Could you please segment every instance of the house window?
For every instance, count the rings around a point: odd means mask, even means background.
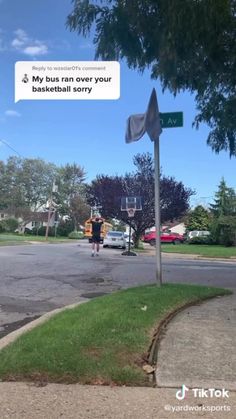
[[[0,216],[1,219],[5,218],[4,217],[4,213],[1,213]]]

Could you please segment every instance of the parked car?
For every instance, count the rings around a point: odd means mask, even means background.
[[[116,231],[109,231],[106,235],[104,239],[103,245],[104,249],[106,247],[121,247],[122,249],[126,249],[126,241],[125,234],[124,232]]]
[[[126,241],[127,247],[129,244],[129,234],[128,233],[124,233],[124,234]],[[134,242],[131,236],[130,241],[130,245],[133,246],[134,246]]]
[[[189,240],[196,237],[205,237],[210,235],[210,231],[206,231],[192,230],[194,231],[189,231],[187,234],[187,239]]]
[[[161,232],[160,237],[161,243],[168,243],[179,244],[184,242],[184,237],[181,235],[177,233],[175,233]],[[143,240],[143,241],[148,243],[153,246],[156,244],[156,233],[157,232],[153,231],[146,234],[144,235]]]

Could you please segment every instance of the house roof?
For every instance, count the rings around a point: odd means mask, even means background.
[[[47,222],[48,220],[48,211],[44,211],[40,212],[32,212],[31,215],[31,221],[36,221]],[[51,212],[51,218],[53,213],[54,214],[55,213]]]

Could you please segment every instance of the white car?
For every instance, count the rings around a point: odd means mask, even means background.
[[[127,247],[129,244],[129,234],[128,233],[124,233],[124,234],[126,241]],[[132,237],[130,239],[130,245],[133,246],[134,246],[134,243]]]
[[[208,236],[210,235],[210,231],[199,231],[196,230],[188,232],[187,237],[189,239],[191,239],[197,237],[201,237]]]
[[[125,232],[117,231],[109,231],[106,235],[104,239],[103,245],[104,249],[106,247],[121,247],[122,249],[126,249],[126,239],[124,233]]]

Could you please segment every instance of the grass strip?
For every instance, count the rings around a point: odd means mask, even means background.
[[[219,245],[197,245],[183,244],[179,245],[167,244],[162,244],[161,247],[161,251],[165,253],[193,254],[198,255],[199,255],[210,258],[236,258],[236,246],[232,247],[226,247]]]
[[[56,243],[67,242],[71,241],[71,240],[65,237],[53,237],[49,236],[47,241],[46,242],[45,236],[23,235],[14,234],[8,233],[10,234],[0,234],[0,246],[9,245],[23,244],[27,244],[30,242]]]
[[[73,309],[67,310],[57,315],[44,324],[23,335],[16,341],[0,352],[0,379],[5,380],[28,380],[48,382],[99,384],[134,385],[138,386],[149,385],[147,377],[141,367],[143,358],[147,357],[147,351],[158,324],[171,312],[187,303],[194,302],[218,295],[228,295],[230,291],[219,288],[212,288],[192,285],[166,284],[160,288],[155,285],[132,288],[92,300]]]

